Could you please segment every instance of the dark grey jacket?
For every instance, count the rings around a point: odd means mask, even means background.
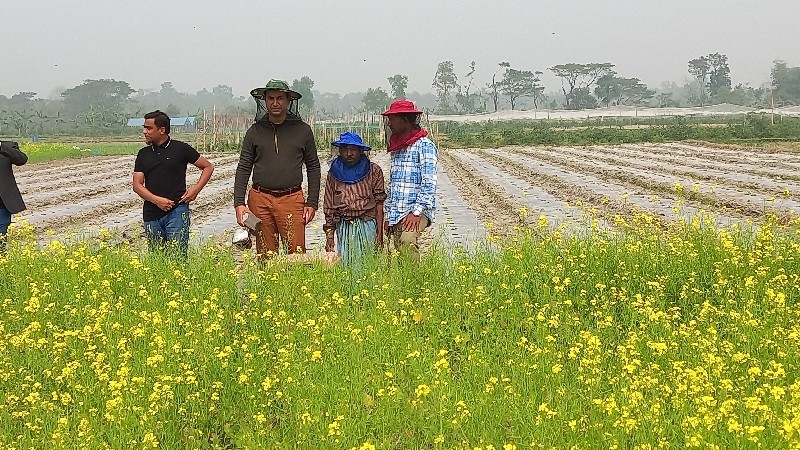
[[[5,205],[6,209],[15,214],[27,209],[25,205],[15,179],[13,171],[12,164],[19,166],[24,165],[28,159],[27,155],[20,150],[17,142],[9,141],[0,141],[0,198]]]

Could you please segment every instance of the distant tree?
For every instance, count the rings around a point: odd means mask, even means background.
[[[436,91],[439,103],[439,111],[443,113],[449,113],[454,112],[451,103],[451,93],[459,88],[458,79],[454,71],[453,65],[453,61],[445,61],[438,64],[436,73],[432,82],[432,86]]]
[[[688,71],[698,82],[702,88],[700,95],[696,97],[701,106],[705,105],[708,99],[717,99],[721,90],[731,88],[730,72],[727,61],[727,56],[717,53],[707,55],[688,61]]]
[[[344,105],[341,94],[333,93],[315,92],[315,117],[322,119],[334,119],[338,118]]]
[[[35,115],[32,111],[28,110],[17,110],[12,112],[10,116],[10,121],[13,126],[17,131],[17,135],[23,136],[28,134],[30,129],[33,125],[33,119]]]
[[[204,88],[201,90],[196,92],[195,97],[196,100],[205,106],[209,106],[215,104],[215,95],[211,92]]]
[[[14,94],[8,101],[10,106],[15,109],[26,108],[30,107],[33,100],[37,93],[35,92],[26,91]]]
[[[684,85],[685,96],[688,106],[703,106],[709,104],[709,98],[705,86],[696,79]]]
[[[212,93],[215,98],[221,101],[226,103],[233,99],[234,97],[233,91],[232,87],[225,85],[218,85],[212,89]]]
[[[728,64],[728,59],[726,55],[715,53],[707,56],[710,69],[708,87],[710,94],[713,98],[717,98],[721,90],[727,89],[730,90],[732,86],[730,76],[730,70]]]
[[[363,95],[362,101],[364,105],[364,110],[365,112],[377,114],[385,111],[391,100],[388,94],[384,90],[379,87],[375,88],[369,88],[364,96]]]
[[[615,71],[610,71],[599,78],[596,82],[596,86],[594,91],[600,103],[607,107],[613,105],[643,105],[653,98],[655,92],[649,89],[637,78],[627,78],[617,77]]]
[[[486,84],[489,91],[489,95],[493,103],[494,111],[497,112],[499,104],[499,97],[500,95],[498,83],[496,80],[496,76],[499,70],[493,74],[491,83]],[[499,69],[509,68],[510,64],[507,62],[501,62],[497,65],[501,68]]]
[[[477,103],[479,100],[479,96],[470,92],[474,83],[474,76],[476,64],[475,61],[471,61],[468,73],[462,78],[468,82],[462,86],[459,86],[456,96],[456,104],[458,105],[460,112],[467,114],[476,112],[478,108]]]
[[[406,75],[397,74],[388,78],[388,81],[391,87],[392,95],[392,99],[406,99],[406,90],[408,83],[408,76]]]
[[[721,88],[717,95],[718,102],[733,104],[750,107],[766,107],[770,105],[769,98],[769,89],[766,87],[754,88],[746,84],[739,83],[734,89]]]
[[[548,69],[562,79],[562,89],[565,99],[565,109],[579,109],[591,107],[596,104],[596,100],[591,96],[591,88],[597,80],[597,79],[611,71],[614,65],[610,63],[596,63],[584,64],[568,63],[570,64],[557,65]],[[563,83],[567,84],[566,88]]]
[[[172,82],[165,82],[161,84],[161,88],[159,93],[164,96],[171,96],[178,95],[179,93],[174,87]]]
[[[678,102],[674,100],[671,93],[667,92],[662,92],[657,95],[656,99],[658,103],[658,107],[661,108],[671,107],[675,107],[679,106]]]
[[[600,104],[607,107],[610,106],[619,95],[619,91],[620,89],[616,72],[611,71],[598,78],[594,91]]]
[[[44,111],[40,110],[34,110],[32,119],[33,123],[33,130],[35,133],[42,134],[44,133],[45,125],[50,119]]]
[[[308,76],[304,76],[298,80],[293,80],[291,89],[301,94],[303,96],[299,101],[299,109],[301,110],[301,114],[307,115],[313,112],[314,108],[314,97],[312,89],[314,85],[314,81]]]
[[[800,104],[800,67],[788,67],[786,63],[782,61],[774,61],[771,73],[771,81],[775,103],[779,106]]]
[[[106,126],[119,125],[124,117],[123,105],[134,91],[127,82],[110,79],[100,79],[98,80],[85,80],[82,84],[70,89],[65,90],[62,94],[65,108],[70,114],[75,114],[76,122],[82,120],[86,125],[93,126],[99,125]]]
[[[620,98],[620,103],[624,105],[644,106],[648,106],[655,95],[655,91],[650,89],[637,78],[624,78],[623,89]]]
[[[173,105],[172,112],[179,112],[181,108],[179,106],[185,104],[188,100],[189,95],[178,91],[170,81],[165,81],[160,86],[160,90],[149,98],[149,107],[147,112],[157,109],[167,112],[166,111],[167,106]],[[208,108],[210,109],[213,103],[212,101]]]
[[[589,87],[575,88],[572,94],[572,100],[571,109],[592,109],[597,107],[598,105],[596,97],[593,95]]]
[[[503,78],[498,84],[500,92],[509,97],[511,105],[511,109],[514,110],[518,99],[522,97],[535,97],[543,92],[544,88],[540,85],[538,76],[541,72],[536,73],[526,70],[519,70],[511,68],[507,68],[504,73]]]
[[[34,110],[36,92],[24,91],[15,94],[3,102],[4,110],[0,112],[3,117],[0,121],[7,126],[15,130],[17,135],[24,135],[28,133],[29,128],[33,127],[36,114]]]
[[[544,94],[544,86],[540,84],[540,80],[539,77],[544,73],[540,71],[534,71],[535,78],[534,83],[534,92],[532,97],[534,104],[534,108],[538,110],[539,104],[544,104],[546,97]]]
[[[704,106],[708,100],[708,92],[706,87],[708,83],[708,76],[710,69],[708,61],[705,57],[701,57],[688,61],[688,71],[697,81],[700,86],[700,92],[693,96],[695,101],[699,103],[699,106]]]
[[[179,106],[171,103],[162,111],[172,118],[181,116],[181,110]]]

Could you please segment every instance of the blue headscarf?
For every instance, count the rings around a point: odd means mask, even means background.
[[[346,184],[354,184],[365,179],[370,172],[371,168],[371,161],[364,154],[353,166],[348,166],[344,160],[339,156],[332,161],[329,173],[337,180]]]
[[[353,166],[348,166],[342,158],[338,157],[332,161],[330,171],[331,175],[338,181],[348,184],[354,184],[364,179],[369,173],[371,169],[371,164],[368,158],[363,155]],[[365,144],[362,139],[357,133],[351,132],[346,132],[341,134],[339,140],[332,142],[331,145],[338,148],[344,145],[352,145],[360,148],[365,152],[371,151],[371,147]]]

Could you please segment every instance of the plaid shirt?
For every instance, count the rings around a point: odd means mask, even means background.
[[[436,203],[437,163],[438,151],[435,144],[427,137],[423,137],[410,146],[391,153],[391,166],[385,210],[385,220],[391,225],[395,225],[410,212],[416,212],[424,215],[432,222],[434,218]]]

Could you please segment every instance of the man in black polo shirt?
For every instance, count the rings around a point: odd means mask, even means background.
[[[141,149],[136,156],[133,178],[133,190],[144,200],[143,211],[144,231],[148,239],[150,251],[170,245],[175,245],[183,257],[187,257],[190,220],[188,203],[194,201],[199,193],[210,179],[214,165],[188,144],[170,138],[170,118],[161,111],[146,113],[143,131],[148,146]],[[186,172],[188,163],[193,164],[202,171],[197,183],[188,190],[186,184]]]

